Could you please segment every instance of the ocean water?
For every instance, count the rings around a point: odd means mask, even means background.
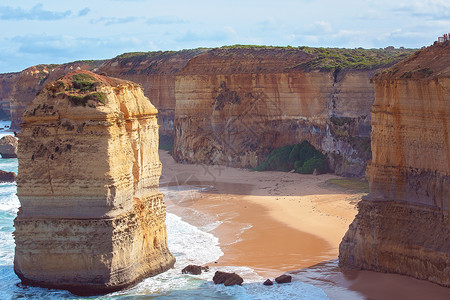
[[[328,299],[325,293],[318,287],[298,281],[283,285],[263,286],[262,282],[266,279],[261,277],[248,267],[220,267],[221,271],[236,272],[244,278],[243,286],[226,287],[211,283],[214,272],[220,269],[213,266],[215,262],[223,253],[220,248],[218,238],[208,232],[217,225],[213,219],[201,226],[194,226],[184,221],[178,215],[167,213],[167,227],[169,248],[177,260],[174,268],[162,274],[146,279],[134,287],[123,291],[101,296],[91,297],[78,297],[66,291],[24,286],[13,271],[14,247],[14,240],[12,234],[14,230],[13,221],[19,207],[20,203],[16,195],[17,188],[15,183],[0,183],[0,299],[162,299]],[[181,274],[181,269],[190,264],[207,265],[211,267],[210,271],[198,276]],[[0,170],[17,172],[18,164],[17,159],[0,159]],[[182,196],[187,190],[180,189],[162,188],[162,191],[170,197]]]

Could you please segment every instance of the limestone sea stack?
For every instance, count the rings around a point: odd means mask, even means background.
[[[372,108],[372,162],[368,165],[367,174],[370,185],[370,193],[359,205],[359,212],[342,241],[340,245],[340,265],[346,267],[404,274],[450,287],[450,222],[449,218],[450,190],[450,43],[446,42],[429,47],[374,77],[375,93],[375,101]]]
[[[19,135],[19,175],[17,179],[17,192],[21,205],[14,223],[15,250],[14,269],[16,273],[25,284],[70,290],[78,294],[93,294],[111,292],[134,284],[146,277],[158,274],[172,267],[175,261],[167,246],[165,219],[166,213],[162,195],[158,190],[161,165],[158,154],[158,139],[157,110],[144,95],[140,86],[131,82],[105,77],[86,71],[74,71],[47,85],[28,107],[23,115],[22,131]]]
[[[10,135],[9,135],[2,137],[0,140],[0,154],[2,158],[17,158],[17,151],[18,143],[17,139]]]

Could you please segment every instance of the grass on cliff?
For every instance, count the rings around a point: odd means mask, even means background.
[[[330,179],[325,182],[330,185],[335,186],[349,190],[356,191],[354,192],[368,193],[369,191],[369,183],[365,180],[363,180],[355,178],[337,178],[333,179]]]
[[[92,76],[88,74],[81,73],[79,74],[73,75],[72,80],[73,78],[72,83],[74,88],[83,91],[92,91],[94,88],[94,84],[96,83],[96,79]]]
[[[107,97],[105,93],[101,92],[95,92],[85,95],[68,95],[68,98],[71,103],[76,106],[86,106],[89,100],[92,100],[104,104],[106,103],[106,99]]]
[[[315,169],[321,173],[327,172],[327,165],[326,156],[319,151],[307,141],[303,141],[302,143],[294,145],[283,146],[272,151],[266,160],[253,169],[256,171],[267,171],[271,170],[287,172],[295,168],[295,172],[303,174],[312,174]]]
[[[375,69],[381,67],[386,67],[395,63],[405,58],[414,53],[417,49],[396,49],[392,47],[388,47],[384,49],[364,49],[360,48],[354,49],[330,48],[322,48],[300,47],[300,49],[316,57],[311,60],[296,66],[310,70],[315,70],[327,71],[348,69],[365,70]]]
[[[267,49],[291,51],[302,51],[311,55],[312,59],[291,68],[303,68],[309,71],[314,70],[326,71],[343,70],[369,70],[389,66],[407,57],[417,51],[417,49],[411,49],[388,47],[381,49],[368,49],[358,48],[354,49],[338,48],[316,48],[303,46],[299,47],[285,46],[286,47],[274,46],[248,45],[238,45],[224,46],[220,49],[252,49],[257,51],[259,49]]]

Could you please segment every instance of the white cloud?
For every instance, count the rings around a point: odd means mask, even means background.
[[[50,21],[63,19],[71,15],[73,13],[69,10],[61,12],[52,11],[43,9],[43,3],[38,3],[30,9],[25,9],[18,7],[15,8],[10,6],[0,6],[0,19],[5,20],[33,20]]]

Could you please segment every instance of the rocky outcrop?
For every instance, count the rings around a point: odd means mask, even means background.
[[[0,182],[14,182],[16,179],[16,174],[13,172],[8,172],[1,170],[0,171]]]
[[[25,284],[65,289],[80,294],[104,293],[120,289],[136,283],[145,277],[161,273],[174,265],[174,259],[167,247],[165,220],[165,207],[162,194],[157,191],[162,168],[158,155],[158,127],[156,121],[157,110],[143,94],[142,89],[134,83],[97,75],[86,71],[75,71],[48,85],[34,100],[24,113],[22,131],[19,135],[19,175],[17,179],[17,195],[22,205],[14,222],[15,230],[14,235],[16,244],[14,270]]]
[[[267,48],[237,48],[213,49],[192,59],[176,77],[175,87],[176,107],[174,156],[177,161],[183,162],[227,165],[237,167],[254,167],[263,161],[272,150],[282,146],[296,144],[306,140],[329,156],[332,168],[337,174],[363,176],[366,162],[370,157],[370,116],[369,111],[374,99],[373,87],[370,81],[371,76],[377,71],[377,67],[371,69],[319,70],[305,67],[317,57],[301,49]]]
[[[373,157],[367,171],[370,187],[370,193],[359,205],[359,212],[342,241],[340,247],[340,265],[346,267],[404,274],[450,287],[450,221],[449,217],[450,195],[450,42],[426,48],[374,78],[375,92],[375,101],[372,108],[372,145]]]
[[[0,153],[3,159],[4,158],[17,158],[17,151],[18,143],[17,139],[10,135],[9,135],[2,137],[0,140]]]

